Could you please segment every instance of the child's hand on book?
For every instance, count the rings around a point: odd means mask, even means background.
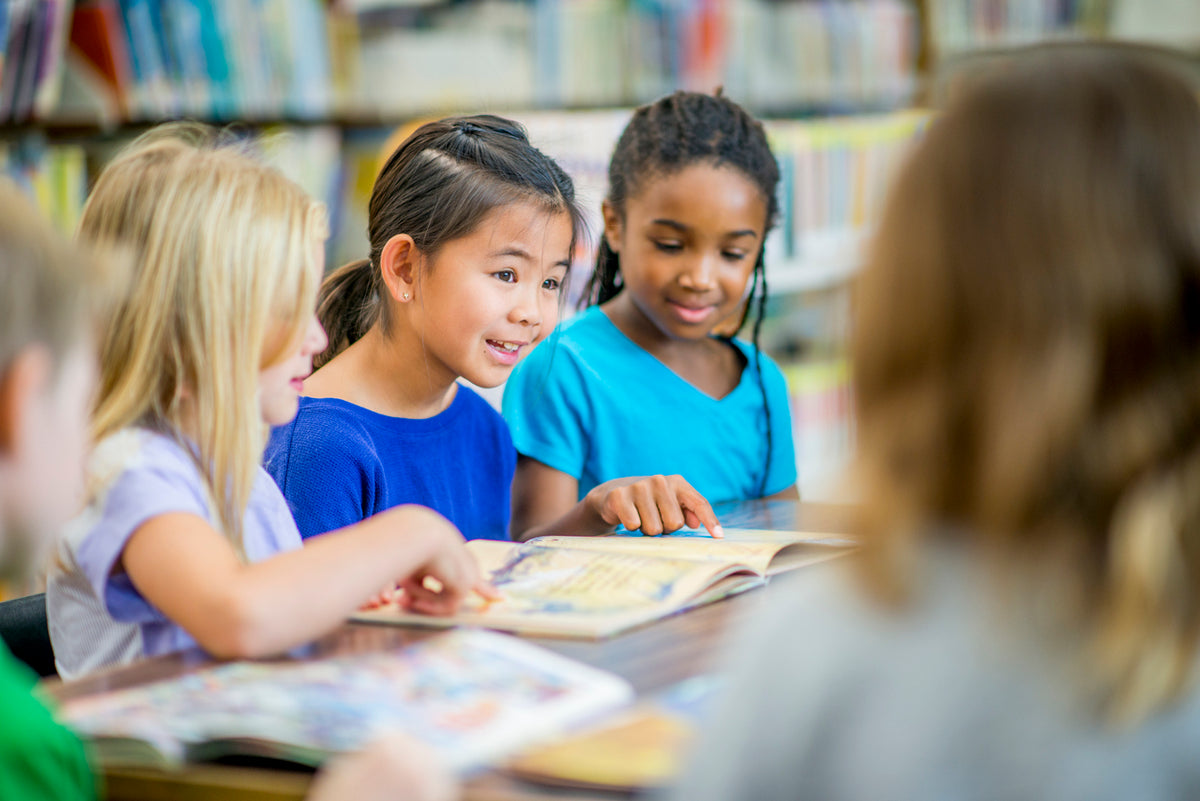
[[[390,584],[367,600],[360,608],[360,610],[369,610],[378,608],[390,604],[399,602],[402,594],[398,587],[394,584]]]
[[[708,501],[680,475],[644,477],[630,477],[612,480],[596,486],[585,497],[584,502],[609,526],[623,525],[626,529],[652,536],[669,533],[685,527],[706,529],[713,538],[724,537],[723,530]]]
[[[394,600],[407,610],[434,615],[449,615],[454,613],[465,598],[475,593],[487,600],[497,600],[500,594],[484,578],[474,556],[467,549],[460,533],[449,521],[430,510],[431,521],[412,535],[410,542],[411,547],[424,547],[426,556],[413,572],[396,582],[401,594]]]
[[[391,801],[400,797],[410,801],[452,801],[461,797],[460,788],[432,750],[418,741],[400,734],[391,734],[372,742],[363,751],[336,759],[318,773],[306,801],[343,801],[348,798],[357,801]]]

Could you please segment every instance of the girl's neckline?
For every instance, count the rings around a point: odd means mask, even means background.
[[[415,396],[410,394],[414,387],[407,381],[396,381],[383,377],[391,371],[397,375],[405,375],[405,369],[396,359],[396,349],[379,335],[377,327],[373,328],[313,374],[305,383],[305,397],[338,399],[386,418],[412,420],[433,419],[447,412],[458,399],[458,381],[454,379],[443,389],[429,389],[424,395],[418,390]]]
[[[388,414],[344,398],[331,396],[301,396],[301,402],[306,405],[317,404],[329,404],[349,409],[386,423],[401,423],[411,426],[438,426],[458,414],[465,396],[463,392],[465,388],[456,383],[454,394],[449,403],[444,409],[428,417],[410,417]]]
[[[732,350],[740,365],[740,370],[736,381],[728,392],[718,397],[706,391],[681,375],[669,365],[622,330],[603,308],[596,306],[591,309],[630,346],[657,365],[695,393],[715,403],[720,403],[735,395],[744,384],[749,358],[740,345],[732,338],[725,338],[709,335],[710,340],[727,346]]]

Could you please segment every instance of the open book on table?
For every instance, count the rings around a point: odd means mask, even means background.
[[[600,638],[756,587],[776,572],[826,560],[845,553],[853,543],[841,536],[729,528],[723,541],[692,531],[660,537],[620,535],[593,537],[539,537],[522,544],[481,540],[466,543],[504,598],[494,603],[471,597],[457,614],[447,617],[433,617],[407,612],[394,603],[354,614],[353,621],[430,626],[466,624],[543,636]]]
[[[333,755],[358,749],[383,732],[402,730],[438,751],[450,768],[461,772],[492,763],[521,748],[559,734],[632,701],[633,689],[625,680],[513,637],[477,629],[442,633],[397,650],[307,661],[226,663],[173,679],[66,701],[59,711],[64,721],[93,744],[94,752],[103,766],[167,767],[232,758],[263,758],[314,767]]]

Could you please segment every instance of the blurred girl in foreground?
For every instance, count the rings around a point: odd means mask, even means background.
[[[967,87],[947,106],[898,177],[858,287],[852,351],[860,457],[863,547],[853,576],[838,570],[800,575],[736,648],[733,685],[679,789],[679,798],[945,799],[1159,799],[1200,797],[1200,696],[1193,683],[1200,632],[1200,108],[1193,87],[1135,53],[1075,46],[1029,53]]]

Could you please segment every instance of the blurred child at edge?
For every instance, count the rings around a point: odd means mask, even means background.
[[[1025,52],[963,88],[934,123],[898,177],[858,285],[851,356],[856,398],[863,547],[854,574],[838,568],[798,574],[731,649],[733,682],[674,796],[680,799],[955,799],[1160,800],[1200,798],[1200,695],[1195,682],[1200,631],[1200,104],[1190,83],[1138,53],[1090,45]]]
[[[21,580],[40,565],[52,544],[52,533],[82,501],[89,407],[96,380],[93,334],[101,303],[117,280],[98,269],[94,260],[59,239],[14,186],[0,180],[0,579]],[[0,642],[0,707],[4,713],[0,732],[0,798],[72,801],[97,798],[101,783],[91,772],[85,747],[73,733],[58,723],[35,691],[36,675],[14,659]],[[402,737],[379,740],[361,753],[335,762],[317,776],[309,801],[402,797],[440,801],[456,797],[454,782],[431,766],[424,749]]]

